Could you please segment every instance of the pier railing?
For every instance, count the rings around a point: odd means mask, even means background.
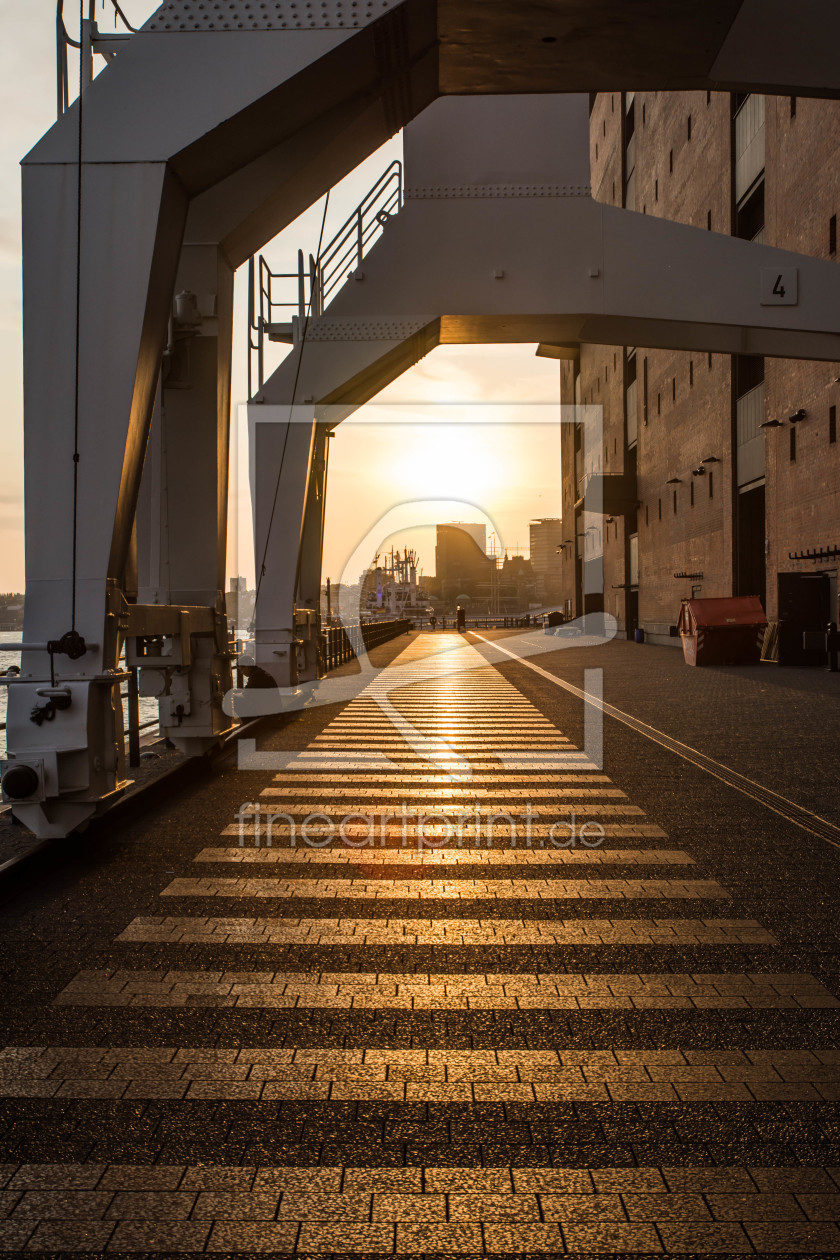
[[[388,621],[380,621],[352,624],[348,626],[327,626],[323,630],[325,664],[328,672],[347,662],[356,658],[363,650],[369,650],[410,631],[414,625],[409,619],[396,619]]]

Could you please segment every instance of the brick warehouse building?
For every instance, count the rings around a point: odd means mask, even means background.
[[[603,406],[603,450],[582,452],[578,426],[563,426],[563,519],[576,525],[564,530],[562,598],[569,615],[605,607],[629,634],[639,625],[653,641],[678,643],[675,626],[682,596],[758,594],[772,620],[798,614],[815,627],[838,617],[837,557],[812,561],[789,555],[840,546],[840,456],[836,419],[840,395],[840,365],[642,348],[583,345],[578,358],[561,363],[562,400]],[[612,204],[824,258],[836,258],[840,181],[840,103],[812,99],[698,92],[594,95],[591,106],[590,138],[593,197]],[[581,480],[590,472],[603,472],[604,513],[595,517],[581,513]]]

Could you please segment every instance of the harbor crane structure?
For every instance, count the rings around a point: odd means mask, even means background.
[[[840,361],[840,269],[830,263],[597,203],[589,193],[588,92],[699,89],[840,97],[840,8],[830,0],[488,0],[166,0],[140,30],[108,43],[90,16],[82,33],[82,94],[72,105],[60,85],[61,116],[23,162],[26,588],[21,674],[8,685],[7,749],[1,788],[16,817],[41,837],[65,836],[102,812],[126,789],[120,663],[139,667],[142,693],[159,698],[161,729],[188,755],[202,754],[231,730],[232,658],[224,602],[234,273],[290,222],[402,128],[405,160],[397,202],[376,210],[378,229],[328,289],[326,260],[320,253],[301,281],[308,294],[285,333],[292,350],[269,380],[258,381],[250,404],[256,555],[265,558],[253,653],[261,676],[283,689],[316,678],[319,592],[329,428],[440,343],[537,342],[568,355],[583,341]],[[100,52],[109,62],[95,78],[84,67]]]

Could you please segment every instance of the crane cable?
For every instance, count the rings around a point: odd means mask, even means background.
[[[76,632],[78,514],[79,430],[80,412],[80,356],[81,300],[82,220],[83,123],[83,99],[85,60],[84,37],[84,0],[80,0],[79,7],[80,28],[79,55],[78,138],[77,149],[77,191],[75,351],[73,482],[72,570],[71,631]]]
[[[311,284],[309,298],[301,338],[301,342],[294,379],[287,423],[275,487],[272,505],[259,572],[257,576],[257,583],[251,633],[255,633],[256,615],[262,580],[266,572],[267,555],[278,499],[283,467],[295,403],[314,296],[315,285]],[[325,198],[316,257],[320,262],[330,196],[330,192],[328,188]],[[316,265],[315,275],[317,281],[318,268]]]

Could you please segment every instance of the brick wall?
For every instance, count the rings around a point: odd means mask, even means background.
[[[840,407],[840,364],[768,359],[766,367],[766,401],[768,417],[784,419],[804,407],[808,417],[796,426],[796,458],[790,460],[790,425],[768,431],[766,443],[766,477],[768,561],[768,614],[776,612],[776,571],[814,571],[815,567],[837,570],[837,561],[816,566],[811,562],[789,561],[788,552],[840,545],[840,443],[829,444],[829,407]],[[829,219],[840,212],[840,103],[798,98],[792,118],[789,97],[766,98],[767,153],[766,242],[822,258],[829,258]]]
[[[729,356],[637,348],[638,444],[639,623],[655,636],[667,636],[682,597],[691,593],[692,581],[673,578],[676,572],[699,573],[703,596],[728,595],[736,589],[736,495],[734,489],[732,361]],[[771,617],[776,613],[776,574],[779,569],[813,569],[813,564],[789,562],[788,551],[840,544],[840,443],[829,444],[829,406],[840,406],[840,365],[767,360],[765,390],[767,416],[785,419],[784,428],[766,430],[766,510],[767,610]],[[732,99],[728,93],[641,92],[634,97],[636,210],[727,234],[733,227],[732,146]],[[799,98],[793,117],[789,97],[766,98],[766,242],[821,257],[829,257],[829,219],[840,211],[840,104]],[[620,347],[581,346],[581,400],[604,406],[603,470],[618,473],[624,468],[624,350]],[[603,92],[594,99],[590,129],[593,197],[608,203],[622,204],[622,121],[625,97]],[[603,530],[606,609],[627,625],[626,519],[618,518]],[[809,414],[796,428],[796,460],[791,462],[789,416],[802,406]],[[573,401],[574,369],[570,364],[563,372],[563,402]],[[574,502],[564,489],[564,519]],[[711,456],[704,475],[691,476]],[[644,398],[644,362],[647,366],[646,408]]]

